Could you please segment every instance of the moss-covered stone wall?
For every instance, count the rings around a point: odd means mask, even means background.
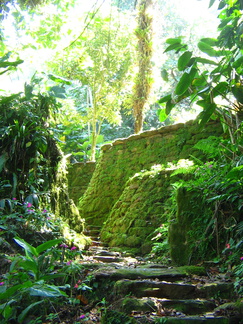
[[[167,162],[175,162],[179,160],[188,158],[192,155],[203,159],[199,151],[193,147],[200,139],[206,138],[211,135],[216,136],[222,133],[221,125],[215,121],[210,121],[203,130],[199,131],[199,127],[197,121],[188,121],[190,122],[163,127],[157,130],[144,132],[138,135],[133,135],[125,139],[119,139],[110,144],[103,145],[101,154],[87,190],[82,197],[79,206],[80,216],[85,219],[87,225],[103,226],[103,223],[107,221],[111,211],[115,217],[115,209],[120,207],[118,201],[122,194],[128,180],[142,170],[149,170],[153,165],[160,164],[164,164]],[[158,187],[155,181],[154,186]],[[141,200],[141,204],[145,203]],[[103,237],[107,239],[103,233]],[[138,204],[137,208],[140,208]]]
[[[95,169],[96,163],[94,162],[88,162],[86,163],[81,163],[69,164],[68,171],[68,189],[69,195],[73,200],[76,206],[77,205],[78,205],[80,197],[83,195],[87,188],[93,173]]]
[[[143,171],[136,174],[128,180],[121,195],[112,208],[108,218],[102,228],[101,235],[102,241],[112,247],[122,247],[122,249],[137,254],[145,254],[151,251],[152,239],[155,235],[154,231],[160,226],[168,221],[167,205],[171,195],[171,179],[170,177],[172,170],[168,169],[166,170],[162,167],[157,165],[148,171]]]

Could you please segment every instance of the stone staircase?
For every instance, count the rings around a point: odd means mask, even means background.
[[[97,294],[106,300],[108,305],[104,314],[102,323],[108,324],[119,323],[123,324],[142,323],[147,324],[151,323],[176,324],[186,323],[195,324],[201,323],[224,324],[234,324],[243,323],[243,316],[231,301],[235,299],[233,284],[232,280],[223,275],[211,275],[202,267],[187,267],[169,268],[162,265],[143,261],[142,258],[133,258],[122,255],[118,252],[111,251],[100,242],[98,237],[94,236],[93,244],[86,253],[87,259],[86,264],[92,268],[91,273],[98,288]],[[116,318],[112,322],[111,318]]]

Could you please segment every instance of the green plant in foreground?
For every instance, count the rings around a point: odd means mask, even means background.
[[[15,242],[23,248],[25,252],[25,256],[20,255],[13,258],[12,261],[9,272],[3,276],[3,280],[0,285],[0,300],[3,304],[0,304],[0,320],[6,321],[16,320],[21,324],[30,311],[34,311],[38,305],[47,302],[50,298],[67,297],[66,293],[61,290],[67,288],[65,287],[55,285],[54,280],[63,276],[63,274],[55,271],[52,250],[52,248],[63,240],[59,239],[52,240],[44,243],[35,248],[29,244],[25,240],[18,238],[14,238]]]

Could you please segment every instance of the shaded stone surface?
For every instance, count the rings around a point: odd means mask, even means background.
[[[128,279],[132,280],[139,279],[154,279],[156,278],[160,280],[167,280],[174,281],[179,280],[187,276],[185,272],[172,268],[173,269],[147,268],[122,268],[116,269],[112,267],[113,268],[101,268],[94,273],[94,275],[97,279],[101,279],[108,278],[111,280]]]
[[[132,280],[124,279],[116,282],[114,289],[116,295],[126,295],[131,294],[137,297],[155,297],[159,298],[182,299],[188,299],[195,295],[196,290],[196,286],[194,285],[179,283],[163,282],[159,281],[145,280]]]
[[[194,300],[174,300],[164,299],[159,301],[163,308],[172,308],[185,314],[188,315],[202,314],[213,310],[216,306],[215,302],[213,301],[198,299]]]

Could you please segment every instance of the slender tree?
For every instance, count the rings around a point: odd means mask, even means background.
[[[152,65],[151,61],[152,55],[152,18],[149,13],[149,9],[151,8],[153,0],[140,0],[138,4],[138,25],[135,31],[135,34],[138,40],[137,47],[137,60],[138,70],[137,74],[135,78],[135,82],[133,92],[133,110],[135,123],[134,128],[135,133],[142,131],[145,106],[148,100],[151,88],[152,82]]]

